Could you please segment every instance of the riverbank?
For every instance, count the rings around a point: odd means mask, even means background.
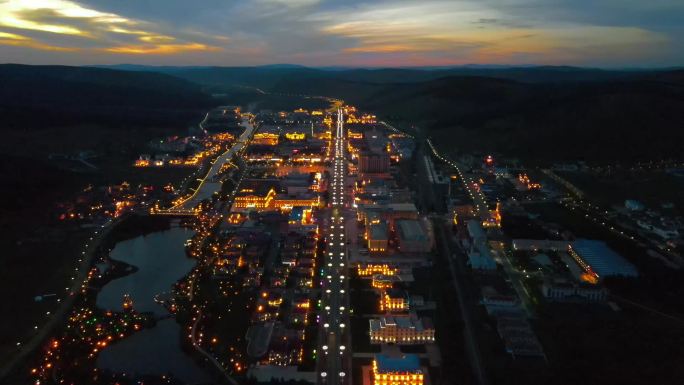
[[[80,258],[80,267],[65,299],[61,303],[59,310],[54,312],[49,322],[37,332],[31,341],[23,346],[19,353],[6,362],[1,373],[5,380],[23,383],[26,379],[26,373],[30,373],[42,364],[45,357],[36,353],[39,347],[45,352],[55,338],[66,335],[73,326],[75,315],[84,314],[82,309],[88,309],[87,313],[95,317],[115,317],[119,314],[97,309],[96,300],[99,291],[110,282],[137,273],[138,267],[122,262],[109,259],[109,253],[117,243],[170,229],[172,220],[168,218],[161,218],[129,213],[100,228],[89,241]],[[137,318],[140,323],[138,327],[150,326],[149,317],[142,314]],[[31,354],[37,354],[35,359],[31,359]]]

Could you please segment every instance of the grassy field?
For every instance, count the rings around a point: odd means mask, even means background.
[[[563,378],[566,383],[600,384],[617,383],[623,384],[668,383],[677,378],[682,378],[684,371],[680,364],[684,358],[681,347],[684,340],[682,326],[634,309],[626,308],[618,312],[613,311],[606,306],[594,306],[567,304],[546,305],[540,309],[539,318],[535,328],[548,356],[549,363],[547,368],[536,373],[530,384],[545,384]]]
[[[641,201],[649,208],[658,209],[663,202],[672,202],[675,206],[675,213],[684,215],[684,194],[680,193],[684,190],[684,178],[676,177],[660,170],[631,171],[623,170],[618,170],[608,174],[603,175],[575,172],[559,172],[559,175],[571,182],[586,193],[590,199],[604,205],[624,205],[625,199],[635,199]]]

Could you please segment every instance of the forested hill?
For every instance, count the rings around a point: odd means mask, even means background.
[[[305,93],[337,96],[394,121],[420,125],[427,134],[436,138],[447,147],[473,151],[500,152],[520,157],[552,161],[577,159],[606,162],[628,162],[646,159],[681,158],[684,139],[684,71],[643,73],[606,80],[549,82],[527,82],[488,77],[452,76],[421,82],[376,83],[329,78],[303,84],[294,79],[283,80],[273,88],[281,93],[290,90]]]
[[[169,67],[119,66],[115,68],[147,72],[128,72],[137,76],[150,75],[148,83],[169,88],[169,84],[191,91],[182,94],[192,96],[199,84],[211,92],[222,93],[239,104],[247,91],[253,93],[251,100],[265,92],[281,95],[318,95],[338,97],[395,122],[414,124],[452,149],[498,152],[545,161],[580,159],[606,162],[669,158],[681,158],[684,139],[684,70],[670,70],[624,71],[569,67],[513,67],[493,68],[463,67],[440,69],[342,69],[330,70],[291,66],[235,67]],[[179,78],[177,83],[171,83],[168,76],[152,74],[154,70]],[[206,99],[193,96],[188,105]],[[141,97],[141,104],[149,103],[148,97]],[[174,96],[173,92],[164,91],[164,96]]]
[[[201,86],[179,78],[160,73],[123,71],[97,68],[61,66],[37,66],[6,64],[0,66],[0,109],[3,129],[38,126],[48,124],[52,126],[67,126],[72,124],[93,123],[108,125],[129,124],[166,124],[178,119],[196,118],[197,111],[212,105],[211,97],[202,91]]]

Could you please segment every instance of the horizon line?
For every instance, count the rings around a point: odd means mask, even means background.
[[[41,64],[6,62],[0,65],[49,66],[74,67],[120,67],[169,68],[195,68],[199,69],[210,68],[252,68],[275,67],[289,67],[293,69],[333,70],[337,69],[342,70],[351,70],[355,69],[368,70],[398,69],[411,70],[424,70],[473,69],[487,70],[504,69],[526,69],[553,68],[558,69],[562,68],[586,70],[625,71],[668,70],[680,70],[684,69],[684,65],[656,66],[641,66],[637,65],[629,66],[584,66],[568,64],[497,64],[475,63],[448,65],[399,66],[360,66],[334,65],[308,66],[299,64],[285,63],[242,65],[176,65],[154,64],[117,63],[109,64]]]

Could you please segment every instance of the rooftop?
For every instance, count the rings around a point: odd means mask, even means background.
[[[388,372],[421,372],[420,362],[417,355],[413,354],[408,354],[398,357],[393,357],[383,354],[378,354],[374,357],[377,364],[377,369],[379,373]]]
[[[609,276],[613,275],[624,276],[638,276],[638,272],[635,266],[626,260],[607,246],[605,242],[594,240],[580,239],[572,243],[571,247],[599,276]]]
[[[400,239],[412,241],[428,241],[428,236],[425,230],[418,220],[396,220],[397,231]]]
[[[391,298],[401,298],[406,299],[407,295],[405,291],[400,289],[394,288],[393,288],[386,291],[387,296]]]
[[[422,319],[409,315],[404,316],[384,316],[378,319],[370,319],[370,326],[371,330],[378,330],[390,326],[395,326],[402,329],[414,329],[421,332],[427,328],[431,328],[431,322],[429,321],[424,323]]]
[[[248,179],[243,182],[236,196],[252,196],[250,195],[264,196],[269,193],[271,189],[277,190],[279,187],[279,181],[274,179]]]
[[[370,239],[376,240],[383,239],[387,239],[388,237],[388,227],[386,223],[381,222],[381,223],[371,225],[369,231],[370,235]]]
[[[482,226],[480,222],[475,220],[469,220],[467,223],[467,228],[470,236],[475,240],[482,240],[486,239],[486,235]]]

